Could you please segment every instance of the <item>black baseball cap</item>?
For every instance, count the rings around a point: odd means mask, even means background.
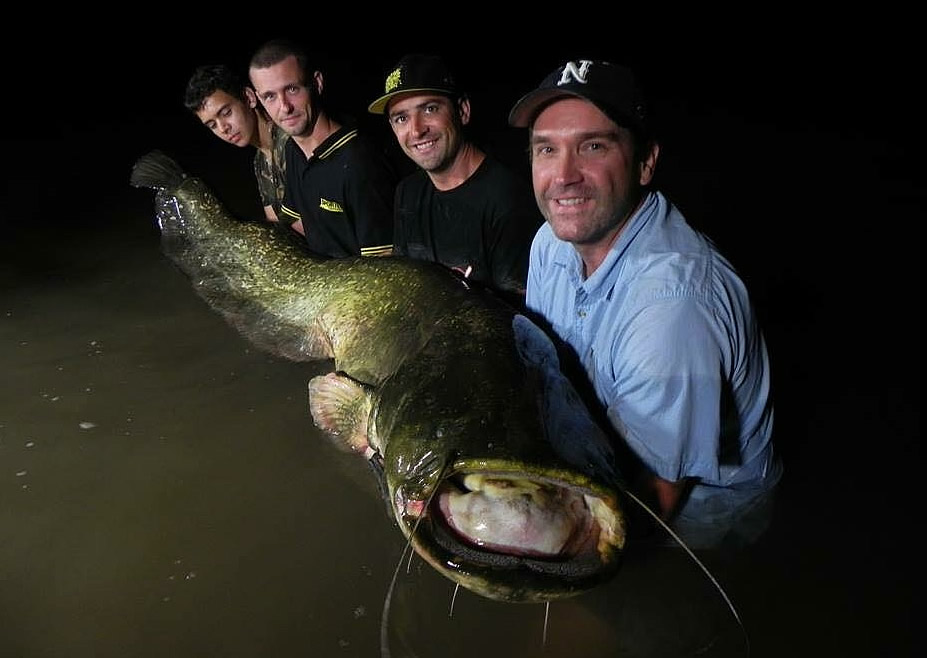
[[[451,96],[461,95],[456,82],[442,58],[434,55],[418,54],[410,54],[403,57],[386,78],[383,94],[368,106],[368,111],[375,114],[383,114],[389,102],[397,95],[409,92],[437,92]]]
[[[599,60],[573,60],[567,62],[545,77],[538,87],[518,100],[509,114],[508,123],[515,127],[529,127],[542,109],[554,100],[570,96],[582,98],[591,102],[616,123],[629,129],[638,134],[647,134],[646,103],[633,73],[626,67]]]

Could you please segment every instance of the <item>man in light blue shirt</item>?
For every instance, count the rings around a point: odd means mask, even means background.
[[[605,62],[579,59],[558,68],[515,104],[508,119],[512,126],[528,128],[534,192],[546,221],[535,236],[531,248],[526,304],[572,349],[610,423],[639,462],[640,476],[631,484],[693,549],[743,545],[754,541],[768,526],[774,490],[783,470],[772,444],[773,411],[769,363],[765,343],[743,281],[709,239],[689,226],[680,212],[660,192],[649,190],[660,150],[648,129],[645,103],[631,70]]]

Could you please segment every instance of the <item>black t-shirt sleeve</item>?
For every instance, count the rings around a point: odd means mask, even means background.
[[[346,181],[346,200],[362,255],[387,255],[392,248],[394,219],[393,212],[396,181],[396,174],[385,156],[363,142],[359,141],[350,165],[352,170]]]

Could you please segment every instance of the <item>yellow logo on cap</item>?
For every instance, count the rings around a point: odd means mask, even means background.
[[[401,68],[397,68],[387,77],[385,85],[385,93],[389,93],[394,89],[400,86],[401,82]]]

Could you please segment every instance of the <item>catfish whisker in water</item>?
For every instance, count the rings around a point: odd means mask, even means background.
[[[550,600],[545,603],[545,611],[543,628],[542,637],[542,647],[546,647],[547,636],[550,607]]]
[[[381,640],[381,654],[382,658],[390,658],[388,631],[389,629],[388,622],[392,597],[401,567],[407,553],[411,564],[411,550],[413,539],[421,521],[421,516],[416,522],[409,535],[398,560],[385,597],[381,618],[380,636]],[[439,477],[447,470],[453,458],[449,456],[444,462],[440,472]],[[436,488],[432,493],[425,507],[431,505],[431,500],[437,492]]]
[[[459,583],[455,583],[455,584],[449,608],[448,617],[450,618],[453,616],[453,612],[455,603],[460,586]]]
[[[414,556],[414,551],[410,551],[408,555],[408,559],[406,565],[406,574],[409,575],[411,574],[411,568],[412,560]]]
[[[677,545],[683,549],[709,580],[721,596],[739,627],[742,633],[745,643],[747,655],[750,656],[750,647],[749,636],[738,612],[728,594],[707,567],[694,553],[678,534],[654,511],[638,497],[628,490],[622,489],[624,493],[649,515],[670,535]]]

